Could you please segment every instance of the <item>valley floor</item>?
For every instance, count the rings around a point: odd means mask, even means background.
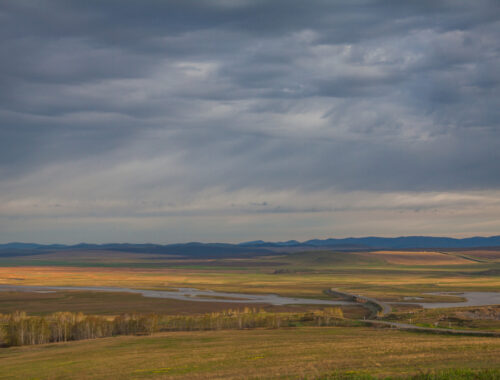
[[[147,336],[127,336],[31,346],[0,348],[0,379],[204,379],[208,378],[241,379],[281,378],[294,379],[331,379],[330,374],[349,374],[348,379],[368,379],[364,375],[397,377],[450,369],[469,371],[494,369],[493,375],[482,379],[500,379],[500,337],[456,336],[403,331],[380,327],[307,327],[300,324],[295,328],[239,330],[168,332]],[[281,296],[333,300],[338,299],[328,289],[374,298],[391,305],[392,312],[383,317],[386,321],[415,324],[422,327],[499,331],[498,306],[468,307],[427,310],[404,302],[459,302],[460,295],[440,295],[436,292],[497,292],[500,288],[500,250],[453,252],[391,251],[371,252],[338,252],[328,251],[296,252],[266,257],[231,259],[227,258],[196,260],[128,253],[78,251],[58,252],[37,255],[0,258],[0,284],[51,286],[96,286],[162,290],[184,287],[218,291],[257,294],[277,294]],[[81,312],[109,317],[132,312],[190,316],[241,308],[242,304],[147,298],[137,294],[65,290],[52,293],[0,292],[0,313],[24,311],[31,315],[45,315],[60,311]],[[292,305],[278,306],[257,304],[252,306],[270,312],[306,312],[321,308],[317,305]],[[368,311],[360,305],[342,305],[344,318],[351,319],[369,318]]]

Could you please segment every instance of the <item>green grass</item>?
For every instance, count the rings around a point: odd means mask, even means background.
[[[368,374],[375,377],[398,377],[422,373],[455,370],[454,374],[474,372],[487,369],[498,369],[500,365],[500,339],[477,337],[455,337],[418,334],[382,329],[359,327],[342,327],[322,328],[304,327],[291,329],[188,332],[163,333],[147,337],[119,337],[77,342],[8,348],[0,350],[0,379],[135,379],[167,378],[178,379],[219,378],[230,379],[261,378],[318,379],[335,379],[338,374],[357,375]],[[420,377],[425,380],[433,377]]]

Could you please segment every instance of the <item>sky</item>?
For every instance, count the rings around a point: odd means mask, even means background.
[[[427,1],[167,0],[163,1],[95,0],[1,0],[0,5],[0,243],[15,241],[50,243],[104,242],[161,243],[307,239],[328,237],[425,235],[458,237],[500,235],[500,1]]]

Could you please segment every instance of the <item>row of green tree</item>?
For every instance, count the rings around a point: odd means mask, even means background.
[[[125,314],[114,317],[87,315],[82,313],[60,312],[45,316],[29,316],[24,312],[0,315],[0,344],[7,346],[15,346],[98,338],[119,335],[151,334],[158,331],[181,331],[235,329],[291,327],[301,325],[332,326],[337,324],[343,317],[342,310],[336,307],[304,313],[272,313],[252,308],[246,308],[242,310],[229,310],[222,312],[192,315]]]

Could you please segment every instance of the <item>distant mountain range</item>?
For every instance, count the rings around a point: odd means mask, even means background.
[[[403,249],[448,249],[496,247],[500,247],[500,236],[464,238],[460,239],[445,237],[413,236],[391,238],[381,237],[368,237],[333,239],[314,239],[302,242],[294,240],[282,242],[268,242],[260,240],[235,244],[213,243],[202,243],[196,242],[181,244],[169,244],[165,245],[151,244],[90,244],[82,243],[75,245],[65,245],[59,244],[45,245],[33,243],[26,243],[14,242],[0,245],[0,255],[4,256],[43,253],[49,251],[72,250],[101,250],[143,253],[169,254],[182,256],[199,257],[208,257],[212,256],[223,257],[270,254],[277,250],[284,251],[288,248],[299,249],[316,249],[320,248],[344,250]]]
[[[282,242],[266,242],[261,240],[242,243],[238,246],[255,247],[296,247],[300,246],[305,247],[353,247],[369,249],[413,249],[436,248],[469,248],[492,247],[500,247],[500,234],[499,236],[483,237],[475,237],[459,239],[446,237],[412,236],[398,237],[393,238],[377,237],[344,238],[340,239],[316,239],[300,242],[293,240]]]
[[[13,243],[0,244],[0,257],[14,257],[47,254],[48,252],[75,251],[109,251],[152,254],[161,254],[193,258],[223,258],[268,255],[274,252],[262,247],[253,247],[241,246],[233,244],[213,243],[198,243],[196,242],[181,244],[160,245],[154,244],[120,244],[116,243],[106,244],[92,244],[82,243],[75,245],[44,245],[32,243],[27,243],[11,242]]]

